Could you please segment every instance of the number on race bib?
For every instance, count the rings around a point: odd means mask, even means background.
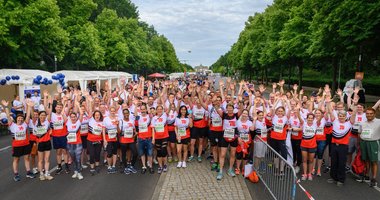
[[[261,138],[267,138],[267,130],[268,129],[265,128],[261,129]]]
[[[306,127],[303,134],[304,134],[305,137],[313,137],[315,134],[315,130],[314,129],[310,127]]]
[[[244,142],[248,142],[249,140],[249,134],[245,133],[241,133],[240,136],[240,137]]]
[[[372,134],[373,134],[371,129],[363,129],[361,133],[361,138],[364,139],[371,139],[372,138]]]
[[[101,135],[102,131],[102,128],[96,127],[95,127],[93,131],[93,134],[98,136]]]
[[[36,136],[40,137],[41,136],[45,134],[46,134],[47,130],[46,128],[42,126],[43,127],[37,127],[37,129],[35,133],[36,133]]]
[[[195,119],[199,120],[202,119],[203,119],[204,115],[204,113],[200,111],[201,112],[196,112],[194,113]]]
[[[213,126],[218,127],[218,126],[222,126],[222,123],[221,118],[213,118],[212,121]]]
[[[88,124],[82,124],[80,129],[81,133],[88,133]]]
[[[53,123],[54,130],[58,130],[63,129],[63,121],[58,121]]]
[[[160,133],[164,132],[164,124],[160,123],[156,123],[155,127],[155,131]]]
[[[140,123],[139,126],[139,132],[143,133],[144,132],[148,132],[148,128],[146,123]]]
[[[127,138],[132,138],[133,136],[133,129],[131,128],[129,129],[125,129],[124,132],[124,137]]]
[[[233,139],[235,134],[235,130],[233,129],[225,129],[224,132],[223,138],[224,136],[224,138]]]
[[[108,131],[108,135],[109,139],[113,139],[116,138],[117,134],[117,130],[115,129],[109,129]]]
[[[21,132],[16,132],[14,136],[15,140],[19,140],[17,141],[21,140],[25,140],[26,138],[26,132],[24,131],[19,131]]]
[[[278,123],[274,125],[274,131],[278,133],[281,133],[283,131],[284,125],[285,124],[279,123]]]
[[[324,128],[322,127],[318,127],[316,130],[316,135],[323,135],[324,133]]]

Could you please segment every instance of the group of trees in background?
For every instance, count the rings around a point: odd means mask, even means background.
[[[225,55],[221,56],[211,67],[214,71],[225,72],[227,67],[231,70],[240,71],[245,79],[255,79],[265,81],[284,79],[289,82],[297,82],[301,85],[306,82],[308,84],[316,83],[320,86],[321,82],[331,83],[334,90],[337,86],[337,80],[340,75],[343,80],[353,78],[356,71],[361,70],[365,72],[364,84],[371,84],[380,85],[379,75],[380,45],[380,1],[374,0],[274,0],[273,4],[267,7],[263,13],[256,13],[248,18],[244,29],[241,33],[238,40]]]
[[[77,70],[115,70],[143,74],[154,72],[163,72],[182,71],[185,66],[179,62],[173,46],[167,38],[157,33],[153,26],[139,20],[139,14],[136,6],[128,0],[18,0],[0,0],[0,68],[37,68],[52,71],[54,64],[54,56],[58,62],[58,70],[68,69]]]

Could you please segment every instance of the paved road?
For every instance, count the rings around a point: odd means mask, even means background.
[[[24,178],[25,176],[25,169],[21,162],[20,173],[23,179],[19,182],[14,182],[11,164],[11,149],[5,149],[2,148],[9,146],[11,138],[8,136],[2,136],[0,139],[0,149],[4,149],[0,152],[0,200],[42,199],[51,199],[58,200],[77,199],[106,200],[110,199],[114,200],[121,199],[151,199],[159,178],[158,174],[151,175],[147,173],[143,175],[139,173],[133,175],[115,174],[106,174],[106,169],[103,167],[100,174],[93,176],[90,175],[88,169],[83,171],[84,179],[82,180],[72,179],[71,175],[65,174],[57,175],[51,174],[54,176],[54,180],[50,181],[39,181],[37,178],[32,180]],[[55,155],[51,155],[51,167],[56,166]]]

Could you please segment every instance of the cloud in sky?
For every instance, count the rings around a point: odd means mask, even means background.
[[[138,8],[141,20],[153,25],[160,34],[163,34],[171,41],[175,48],[178,57],[181,62],[185,62],[195,67],[200,64],[208,66],[214,63],[218,58],[229,50],[233,43],[237,41],[239,34],[243,29],[248,16],[252,15],[256,12],[263,12],[267,5],[272,4],[273,0],[131,0]]]

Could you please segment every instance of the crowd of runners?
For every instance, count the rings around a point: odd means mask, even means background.
[[[362,158],[366,163],[367,171],[359,181],[367,181],[374,187],[376,183],[380,133],[380,121],[374,117],[380,101],[372,107],[367,108],[361,103],[358,94],[361,88],[352,88],[345,103],[342,90],[332,91],[328,85],[316,92],[308,95],[296,85],[289,91],[285,91],[284,86],[285,82],[273,83],[272,88],[266,89],[264,85],[256,86],[250,82],[227,79],[203,78],[194,78],[167,80],[146,80],[141,76],[138,81],[120,82],[121,87],[112,88],[106,83],[103,88],[88,86],[88,88],[70,87],[63,90],[59,87],[54,95],[44,91],[28,95],[22,103],[17,96],[12,102],[0,101],[8,119],[7,124],[12,135],[14,181],[20,181],[19,166],[20,159],[25,159],[26,177],[31,178],[38,176],[40,180],[52,180],[53,176],[49,172],[52,147],[56,152],[57,168],[54,175],[72,173],[72,178],[83,179],[82,170],[88,168],[92,176],[100,172],[102,161],[107,167],[107,173],[112,174],[120,171],[125,174],[142,173],[164,173],[169,170],[168,163],[176,162],[176,168],[186,168],[189,162],[203,162],[209,155],[211,159],[211,170],[216,172],[216,179],[221,180],[225,174],[233,177],[243,173],[245,164],[254,161],[255,168],[259,168],[261,158],[265,156],[267,149],[258,138],[259,137],[286,159],[289,155],[286,145],[287,135],[291,135],[292,156],[296,171],[300,173],[301,180],[309,180],[322,175],[323,171],[330,173],[329,183],[334,183],[340,186],[345,183],[346,172],[350,170],[353,155],[360,147]],[[141,169],[136,169],[136,162],[141,162]]]

